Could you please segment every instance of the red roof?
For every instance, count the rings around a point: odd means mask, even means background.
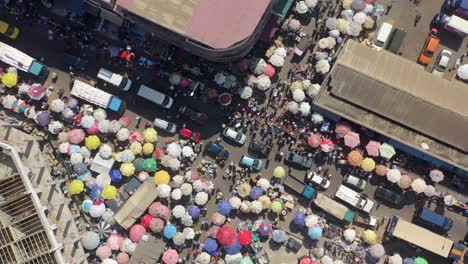
[[[188,29],[186,33],[188,37],[216,49],[220,49],[227,48],[247,38],[252,34],[269,5],[271,0],[200,0]]]

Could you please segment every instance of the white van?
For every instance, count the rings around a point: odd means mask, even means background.
[[[172,107],[174,100],[170,97],[162,93],[152,89],[144,85],[141,85],[138,92],[138,95],[162,107],[168,109]]]
[[[340,185],[335,195],[335,197],[349,204],[354,207],[363,211],[367,213],[371,212],[374,206],[374,202],[366,197],[364,194],[361,194],[343,185]]]
[[[391,24],[384,22],[383,22],[378,31],[377,36],[374,42],[374,49],[375,47],[378,51],[379,50],[383,49],[392,31],[393,26]]]
[[[129,79],[118,74],[112,72],[103,68],[101,68],[98,73],[97,77],[102,80],[115,86],[124,91],[128,91],[132,85],[132,81]]]
[[[175,133],[177,129],[177,125],[175,124],[162,119],[156,118],[155,117],[154,123],[155,127],[159,128],[167,132],[174,133]]]

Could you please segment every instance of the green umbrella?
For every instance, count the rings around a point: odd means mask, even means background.
[[[135,169],[138,172],[142,172],[144,170],[145,166],[144,163],[145,165],[145,160],[142,158],[138,158],[133,161],[133,162]]]
[[[418,258],[414,259],[413,264],[429,264],[427,260],[422,257],[416,257]]]
[[[250,257],[246,256],[242,258],[240,262],[240,264],[253,264],[253,262]]]
[[[392,158],[396,153],[396,152],[393,146],[387,143],[384,143],[379,147],[380,155],[381,156],[388,159]]]
[[[148,158],[144,160],[144,170],[147,172],[152,172],[156,171],[157,167],[157,165],[156,160],[155,160],[152,158]]]

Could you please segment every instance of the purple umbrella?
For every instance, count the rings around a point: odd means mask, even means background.
[[[90,197],[94,200],[98,199],[102,199],[101,193],[102,195],[103,188],[99,186],[95,186],[95,188],[94,186],[90,193]]]
[[[230,213],[232,209],[230,202],[227,200],[223,200],[219,202],[217,208],[219,213],[225,216],[228,216]]]
[[[414,262],[412,258],[406,258],[403,260],[403,264],[413,264],[413,262]]]
[[[204,243],[204,248],[206,252],[211,253],[215,252],[217,250],[218,246],[218,244],[216,240],[212,238],[207,238]]]
[[[189,215],[194,219],[197,219],[200,215],[200,208],[198,206],[192,205],[190,206],[189,206],[187,210]]]
[[[48,113],[46,112],[40,112],[40,113],[36,115],[36,120],[39,125],[45,127],[50,123],[50,117]]]
[[[263,195],[263,189],[259,187],[255,187],[251,189],[250,196],[253,200],[257,200],[259,197]]]
[[[234,255],[240,252],[241,252],[242,248],[242,244],[241,246],[240,243],[239,244],[237,237],[235,241],[231,246],[224,246],[224,249],[226,253],[230,255]]]
[[[111,179],[111,183],[113,184],[117,184],[121,183],[122,179],[123,178],[121,173],[120,170],[116,169],[114,169],[110,171],[109,175]]]
[[[296,225],[305,226],[305,219],[306,217],[304,213],[300,211],[299,211],[295,213],[293,220]]]

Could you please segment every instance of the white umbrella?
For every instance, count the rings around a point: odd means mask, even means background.
[[[299,89],[296,89],[292,91],[292,94],[293,100],[299,103],[303,101],[305,98],[305,94],[303,90]]]
[[[446,195],[444,198],[444,202],[447,206],[451,206],[457,202],[457,200],[454,196],[450,195]]]
[[[193,189],[191,184],[187,183],[183,183],[180,187],[181,193],[183,195],[190,195],[192,193]]]
[[[74,111],[71,109],[67,107],[65,107],[65,108],[62,112],[62,114],[61,112],[63,118],[67,120],[72,119],[75,115]]]
[[[287,50],[283,47],[279,47],[275,49],[273,53],[273,55],[277,55],[284,58],[287,56]]]
[[[184,146],[181,151],[182,152],[182,156],[186,157],[190,157],[194,155],[194,151],[192,147],[188,146]]]
[[[120,249],[122,251],[127,253],[131,255],[135,250],[137,246],[137,243],[132,242],[129,238],[125,238],[122,243]]]
[[[267,191],[271,186],[270,182],[266,179],[264,178],[260,178],[257,182],[257,184],[256,185],[261,188],[265,191]]]
[[[173,159],[173,157],[169,155],[163,155],[161,158],[160,164],[165,167],[169,167],[169,161]]]
[[[75,153],[71,154],[70,159],[70,163],[73,165],[80,163],[84,162],[83,161],[83,156],[82,154],[78,152],[79,153]]]
[[[169,196],[171,192],[171,187],[169,185],[165,184],[162,184],[157,186],[157,193],[160,198],[165,198],[169,197]]]
[[[48,131],[53,134],[57,134],[63,130],[63,126],[61,122],[56,121],[52,121],[54,122],[49,123],[48,127]]]
[[[63,131],[59,133],[57,137],[58,141],[58,142],[63,143],[68,142],[68,133]]]
[[[318,94],[320,92],[321,86],[318,84],[312,84],[307,91],[307,95],[312,98],[315,98]]]
[[[100,237],[99,236],[96,232],[88,231],[81,235],[81,243],[83,247],[84,248],[88,250],[92,250],[96,249],[99,245],[100,241]]]
[[[91,156],[91,152],[86,146],[82,146],[79,151],[79,153],[83,155],[84,158],[89,158]]]
[[[174,158],[173,158],[168,161],[168,168],[169,168],[173,171],[175,172],[179,170],[181,165],[181,163],[178,159]]]
[[[171,156],[175,158],[180,157],[182,150],[179,144],[172,142],[167,147],[167,153]]]
[[[288,103],[286,106],[286,109],[293,114],[297,114],[299,111],[299,107],[298,103],[297,103],[293,101],[289,102]]]
[[[195,233],[194,229],[189,227],[185,227],[183,230],[183,232],[185,239],[190,240],[191,240],[195,237]]]
[[[51,102],[50,109],[54,112],[58,113],[62,112],[65,108],[65,103],[60,99],[56,99]]]
[[[121,123],[117,120],[112,120],[111,122],[110,120],[108,132],[111,133],[117,133],[122,127]]]
[[[124,141],[128,140],[130,134],[130,130],[127,128],[120,128],[117,133],[116,136],[116,137],[118,140],[119,141]],[[111,124],[112,126],[112,123]]]
[[[179,175],[177,175],[172,178],[172,186],[175,187],[179,187],[183,184],[185,180],[183,176]]]
[[[350,22],[349,27],[347,31],[349,36],[359,36],[359,35],[362,30],[362,26],[359,24],[353,21],[354,22]]]
[[[92,115],[94,110],[94,109],[91,105],[87,104],[85,104],[81,106],[80,109],[79,113],[83,115],[84,116],[88,115]]]
[[[317,215],[313,214],[309,215],[305,218],[305,225],[310,228],[311,227],[318,224],[319,220],[319,217]]]
[[[176,201],[181,199],[182,195],[182,193],[180,189],[179,188],[175,188],[177,189],[172,190],[171,197],[173,200],[177,200]]]
[[[460,66],[457,70],[457,76],[462,79],[464,80],[468,80],[468,64],[464,64]]]
[[[110,174],[104,173],[100,173],[96,178],[96,184],[101,187],[105,187],[111,184],[111,179],[109,175]]]
[[[251,212],[251,203],[249,201],[245,200],[241,203],[239,210],[240,208],[240,211],[244,213],[248,213]]]
[[[330,68],[330,64],[329,64],[328,60],[322,60],[318,61],[315,67],[316,71],[320,73],[324,74],[328,72],[329,72]]]
[[[399,170],[397,169],[390,169],[389,171],[388,169],[387,176],[386,174],[388,181],[389,181],[393,183],[397,183],[399,182],[401,178],[401,174]]]
[[[324,117],[321,114],[315,113],[313,115],[312,113],[311,121],[315,124],[319,124],[323,122],[324,121]]]
[[[327,48],[330,49],[334,48],[336,44],[336,39],[332,37],[327,37],[327,40],[328,44]]]
[[[193,226],[193,219],[187,212],[183,217],[182,215],[181,221],[184,226],[189,227]]]
[[[106,210],[105,204],[102,202],[98,203],[96,203],[91,206],[90,211],[90,215],[95,218],[99,218],[99,217],[103,216]]]
[[[255,75],[259,75],[263,73],[267,67],[267,63],[262,59],[254,58],[251,62],[251,68],[252,70]]]
[[[304,14],[308,12],[309,10],[308,6],[307,6],[305,1],[298,1],[296,4],[295,8],[297,13],[302,14]]]
[[[107,159],[111,157],[113,152],[112,149],[112,148],[109,144],[105,143],[107,144],[102,144],[99,149],[99,153],[100,155],[103,159]]]
[[[354,13],[354,11],[349,9],[348,10],[344,10],[340,12],[342,13],[340,14],[342,18],[349,22],[353,21]]]
[[[307,7],[311,8],[315,8],[318,3],[318,0],[305,0],[305,5],[306,3]]]
[[[366,4],[366,7],[361,11],[367,14],[371,14],[373,12],[373,8],[374,9],[372,4]]]
[[[223,225],[225,223],[226,219],[227,218],[223,215],[217,212],[215,212],[212,217],[211,219],[213,224],[219,226]]]
[[[326,255],[322,257],[321,262],[323,264],[333,264],[333,259],[327,255]]]
[[[256,213],[254,214],[259,214],[263,209],[263,208],[262,204],[258,201],[253,201],[251,204],[251,212]]]
[[[403,262],[403,260],[401,256],[397,253],[393,255],[388,258],[388,264],[402,264]]]
[[[435,187],[431,185],[427,185],[424,191],[424,194],[429,197],[431,197],[437,194]]]
[[[333,17],[329,17],[326,21],[325,23],[327,28],[331,30],[333,30],[337,29],[338,25],[338,19]]]
[[[309,103],[307,102],[302,102],[299,107],[299,111],[300,111],[302,116],[306,116],[310,115],[311,109],[311,107]]]
[[[236,196],[234,196],[229,199],[229,203],[230,202],[232,208],[235,209],[239,209],[241,205],[242,202],[240,198]]]
[[[200,192],[196,194],[195,199],[195,203],[200,206],[201,206],[205,205],[208,200],[208,194],[204,192]]]
[[[243,87],[240,91],[239,94],[242,99],[246,99],[250,98],[253,94],[253,91],[251,87],[247,86]]]
[[[269,77],[265,75],[261,74],[257,79],[257,88],[263,91],[267,90],[269,89],[271,85],[271,81]]]
[[[329,36],[334,38],[338,38],[340,36],[340,32],[336,29],[332,30],[329,31]]]
[[[184,207],[185,206],[180,205],[176,205],[172,210],[172,215],[176,218],[181,218],[184,214],[185,216],[186,211]]]
[[[344,239],[348,242],[351,243],[353,242],[356,237],[356,231],[353,229],[346,229],[343,234]]]
[[[185,237],[182,232],[177,232],[172,239],[173,239],[174,244],[178,246],[180,246],[184,244],[185,242]]]
[[[106,212],[103,214],[102,219],[104,221],[108,224],[112,225],[116,224],[115,223],[114,215],[115,215],[113,211],[109,209],[106,209]]]
[[[222,85],[226,80],[226,76],[223,74],[219,72],[214,76],[214,80],[218,85]]]
[[[15,96],[11,95],[7,95],[3,98],[2,103],[2,105],[7,109],[12,109],[13,105],[17,100],[17,98]]]
[[[24,114],[27,118],[34,119],[37,113],[36,114],[35,107],[33,106],[28,107],[25,111]],[[10,96],[9,94],[8,96]]]
[[[81,125],[84,128],[89,128],[93,126],[95,120],[93,116],[85,116],[82,118]]]
[[[285,57],[281,56],[278,54],[274,54],[270,57],[269,61],[273,66],[278,67],[282,67],[284,65],[285,61]]]
[[[247,80],[247,85],[251,87],[252,87],[256,86],[258,79],[255,75],[249,75],[248,79]]]
[[[197,256],[195,260],[196,264],[209,264],[211,261],[211,256],[207,253],[206,252],[202,252],[201,254]]]
[[[107,118],[107,114],[105,110],[101,108],[96,109],[93,113],[93,116],[96,120],[101,121],[106,120]]]
[[[196,192],[200,192],[204,190],[205,186],[204,184],[201,180],[197,180],[193,182],[193,188]]]
[[[307,91],[312,85],[311,81],[307,79],[305,80],[303,80],[302,83],[302,90]]]
[[[353,17],[353,21],[360,25],[364,25],[362,24],[366,23],[367,19],[367,15],[363,12],[357,12]]]
[[[411,183],[411,187],[414,192],[418,193],[422,193],[426,189],[426,185],[425,181],[419,178],[417,179],[416,179]]]
[[[319,40],[318,43],[319,48],[324,49],[326,49],[327,48],[329,44],[328,42],[328,38],[323,38]]]

